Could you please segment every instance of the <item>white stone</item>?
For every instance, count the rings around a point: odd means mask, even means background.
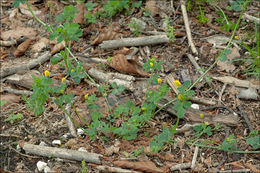
[[[61,141],[59,140],[53,140],[52,143],[54,145],[61,145]]]
[[[45,142],[41,141],[39,145],[40,146],[47,146],[47,144]]]
[[[197,104],[193,104],[192,103],[191,108],[199,110],[199,105]]]
[[[37,164],[37,168],[40,172],[44,170],[44,169],[47,165],[47,163],[40,161],[38,161]]]
[[[81,146],[78,150],[78,151],[82,151],[87,152],[86,148],[82,147]]]
[[[44,173],[50,173],[51,170],[50,169],[47,165],[44,169]]]
[[[80,128],[78,128],[77,131],[77,135],[79,136],[84,134],[84,131]]]

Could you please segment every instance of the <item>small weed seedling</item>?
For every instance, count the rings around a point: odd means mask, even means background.
[[[165,31],[167,36],[170,40],[171,43],[173,43],[175,39],[175,34],[174,27],[170,25],[168,17],[166,16],[164,19],[166,27],[165,25]]]
[[[140,21],[138,21],[133,18],[130,23],[129,26],[133,31],[136,36],[138,36],[140,33],[142,25]]]
[[[9,121],[12,125],[14,122],[14,121],[19,120],[23,118],[23,115],[19,113],[17,114],[10,114],[9,117],[4,120],[4,122],[5,122]]]

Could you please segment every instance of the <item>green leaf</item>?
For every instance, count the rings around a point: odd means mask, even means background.
[[[61,54],[57,54],[51,58],[51,63],[54,65],[58,63],[62,58]]]
[[[241,4],[236,1],[232,1],[231,4],[231,8],[236,11],[239,12],[237,11],[241,11]]]
[[[96,6],[96,3],[89,2],[85,4],[85,6],[89,12],[90,11]]]
[[[246,142],[248,142],[246,143],[250,145],[254,148],[252,149],[258,149],[260,146],[260,136],[256,136],[248,138]]]
[[[63,13],[59,14],[56,18],[57,21],[61,23],[65,20],[65,17]]]
[[[13,7],[17,8],[17,6],[18,8],[20,3],[25,4],[26,0],[13,0]]]
[[[188,101],[184,101],[183,104],[183,108],[186,109],[190,108],[192,104],[192,102]]]
[[[137,8],[141,7],[142,3],[142,1],[137,1],[139,2],[133,2],[132,4],[132,8]]]
[[[7,102],[6,100],[0,100],[0,106],[4,106]]]

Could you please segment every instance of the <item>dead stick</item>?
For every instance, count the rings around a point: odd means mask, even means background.
[[[198,55],[198,51],[197,51],[195,46],[193,42],[192,35],[191,37],[191,32],[189,24],[188,17],[185,4],[184,0],[180,0],[181,4],[181,8],[183,16],[185,27],[187,35],[189,45],[191,48],[192,52],[196,55]]]
[[[36,59],[30,60],[29,62],[20,64],[21,65],[16,65],[14,66],[1,69],[0,74],[0,78],[4,78],[5,77],[16,73],[21,70],[28,70],[33,68],[45,62],[50,59],[50,53],[49,51],[47,52],[38,58]]]
[[[80,161],[84,160],[87,162],[99,164],[101,164],[101,160],[100,160],[103,156],[99,154],[86,152],[73,150],[66,149],[60,148],[43,146],[35,145],[27,143],[23,143],[25,144],[20,144],[20,145],[26,152],[37,155],[48,157],[58,157],[58,158],[74,160]]]
[[[72,102],[66,105],[65,110],[66,110],[64,114],[65,116],[66,121],[70,132],[72,136],[76,137],[77,136],[76,131],[72,122],[68,114],[70,114],[71,106],[71,104],[73,104],[77,98],[75,97],[72,101]]]
[[[138,46],[142,46],[158,44],[167,43],[169,42],[169,38],[165,35],[157,35],[155,36],[149,36],[133,38],[125,38],[118,40],[112,40],[104,41],[98,46],[103,49],[113,49],[121,47],[127,47]]]

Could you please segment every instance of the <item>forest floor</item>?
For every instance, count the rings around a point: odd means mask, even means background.
[[[50,59],[57,56],[64,46],[56,41],[48,39],[50,34],[45,27],[34,19],[25,3],[15,8],[10,0],[1,0],[1,35],[0,39],[1,59],[1,83],[0,94],[1,102],[0,125],[0,172],[121,172],[260,172],[260,138],[258,133],[260,129],[260,74],[259,21],[260,1],[252,0],[248,3],[236,31],[232,34],[243,8],[242,1],[223,1],[189,0],[181,6],[181,1],[125,1],[123,8],[111,2],[104,6],[102,1],[92,1],[77,7],[81,11],[74,21],[78,23],[82,32],[78,39],[71,42],[71,51],[76,58],[69,57],[72,66],[67,69],[61,60],[53,64]],[[63,12],[65,6],[72,5],[76,7],[75,3],[68,1],[28,0],[31,7],[40,20],[55,27],[66,24],[57,22],[56,17]],[[44,110],[36,116],[32,105],[37,106],[46,96],[43,92],[44,88],[37,88],[33,75],[41,79],[52,79],[53,83],[49,87],[67,85],[60,95],[50,94],[44,104]],[[178,80],[183,87],[185,81],[195,82],[215,62],[213,68],[191,88],[195,94],[187,100],[179,96]],[[181,113],[171,108],[176,104],[166,107],[162,105],[175,98],[181,103],[192,103],[191,108],[185,109],[184,117],[177,118]],[[150,110],[157,113],[141,123],[131,122],[131,118],[143,115]],[[147,82],[152,73],[142,70],[143,64],[156,71],[156,80]],[[63,109],[58,106],[56,98],[65,93],[70,95],[64,99]],[[228,44],[228,50],[225,54],[226,62],[215,61]],[[158,99],[161,86],[167,86],[164,98]],[[99,12],[110,14],[115,12],[112,17],[106,16],[92,17]],[[132,38],[125,42],[113,42],[109,44],[109,40],[118,40],[122,38]],[[96,106],[100,114],[94,114],[89,106]],[[82,68],[74,67],[75,59],[82,63]],[[170,40],[172,25],[174,29],[175,40]],[[149,102],[146,98],[154,94],[154,100]],[[189,18],[185,18],[183,7],[185,7]],[[79,76],[82,71],[86,72],[89,76]],[[70,38],[77,34],[72,28]],[[77,125],[70,124],[70,116]],[[73,16],[70,10],[65,18]],[[120,90],[119,85],[124,85],[125,91]],[[93,157],[88,155],[83,153],[93,153]],[[115,89],[118,93],[110,92]],[[100,117],[95,120],[95,115]],[[155,105],[153,101],[159,101]],[[173,126],[177,123],[177,129]]]

